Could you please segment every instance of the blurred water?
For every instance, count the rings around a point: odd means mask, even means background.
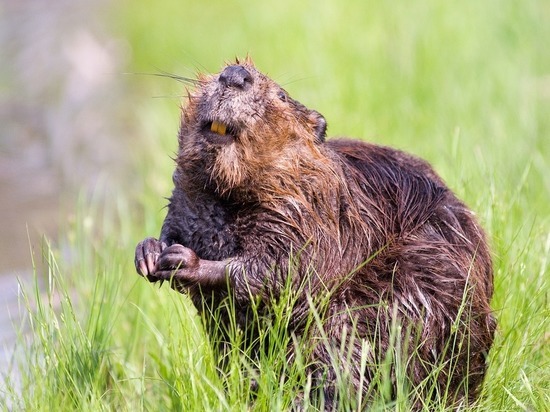
[[[40,258],[40,235],[56,236],[58,227],[69,218],[76,193],[93,189],[100,175],[116,181],[127,168],[124,152],[130,150],[124,143],[131,132],[126,124],[128,109],[123,105],[124,87],[123,67],[127,53],[125,42],[112,36],[104,22],[108,5],[107,0],[0,0],[0,275],[0,370],[5,370],[4,363],[11,352],[7,348],[14,339],[12,324],[19,324],[17,305],[17,276],[27,279],[32,271],[30,249]]]

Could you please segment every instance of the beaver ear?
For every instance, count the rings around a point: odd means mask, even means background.
[[[319,112],[312,110],[310,116],[310,118],[315,122],[314,131],[316,136],[315,143],[321,143],[325,142],[327,126],[326,120]]]

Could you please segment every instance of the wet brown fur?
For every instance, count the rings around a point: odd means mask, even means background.
[[[400,345],[408,355],[407,372],[413,385],[419,385],[437,367],[443,368],[435,383],[440,394],[449,392],[448,404],[475,400],[485,373],[485,360],[493,339],[495,324],[489,305],[493,290],[491,260],[485,237],[472,212],[456,198],[426,162],[396,150],[354,140],[324,139],[325,125],[323,116],[290,98],[280,86],[256,70],[250,59],[236,62],[251,74],[253,84],[244,90],[220,86],[219,75],[201,75],[182,112],[174,190],[160,240],[168,245],[181,244],[194,251],[200,259],[227,262],[230,292],[237,299],[237,309],[245,313],[253,300],[259,299],[267,309],[283,287],[289,273],[296,288],[305,286],[294,309],[296,319],[302,319],[310,308],[307,296],[329,296],[322,323],[330,345],[339,348],[343,340],[351,346],[351,362],[342,361],[341,368],[349,370],[353,386],[359,387],[362,342],[369,342],[368,363],[380,363],[390,346],[392,322],[397,321],[403,326]],[[323,386],[328,408],[335,404],[337,395],[333,386],[337,378],[325,343],[313,348],[311,374]],[[205,293],[218,296],[218,302],[229,293],[225,288],[209,288],[198,282],[178,288],[189,293],[200,311]],[[201,125],[215,120],[228,124],[234,135],[220,136],[204,131]],[[289,271],[289,256],[299,250],[299,263]],[[363,377],[368,384],[374,374],[368,367]],[[294,333],[300,334],[302,325],[296,320]],[[354,330],[358,339],[349,339],[349,331]],[[246,328],[247,317],[242,315],[241,327]]]

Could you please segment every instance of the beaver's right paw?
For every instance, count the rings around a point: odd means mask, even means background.
[[[138,243],[135,252],[135,266],[138,273],[153,282],[158,280],[158,278],[153,276],[155,272],[155,267],[159,259],[160,254],[167,246],[165,243],[151,237],[149,237]]]

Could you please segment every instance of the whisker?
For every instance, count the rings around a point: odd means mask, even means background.
[[[201,81],[197,79],[181,76],[167,72],[161,71],[160,72],[154,73],[141,72],[129,73],[127,74],[141,75],[152,76],[172,79],[177,81],[181,83],[195,86],[201,84]]]

